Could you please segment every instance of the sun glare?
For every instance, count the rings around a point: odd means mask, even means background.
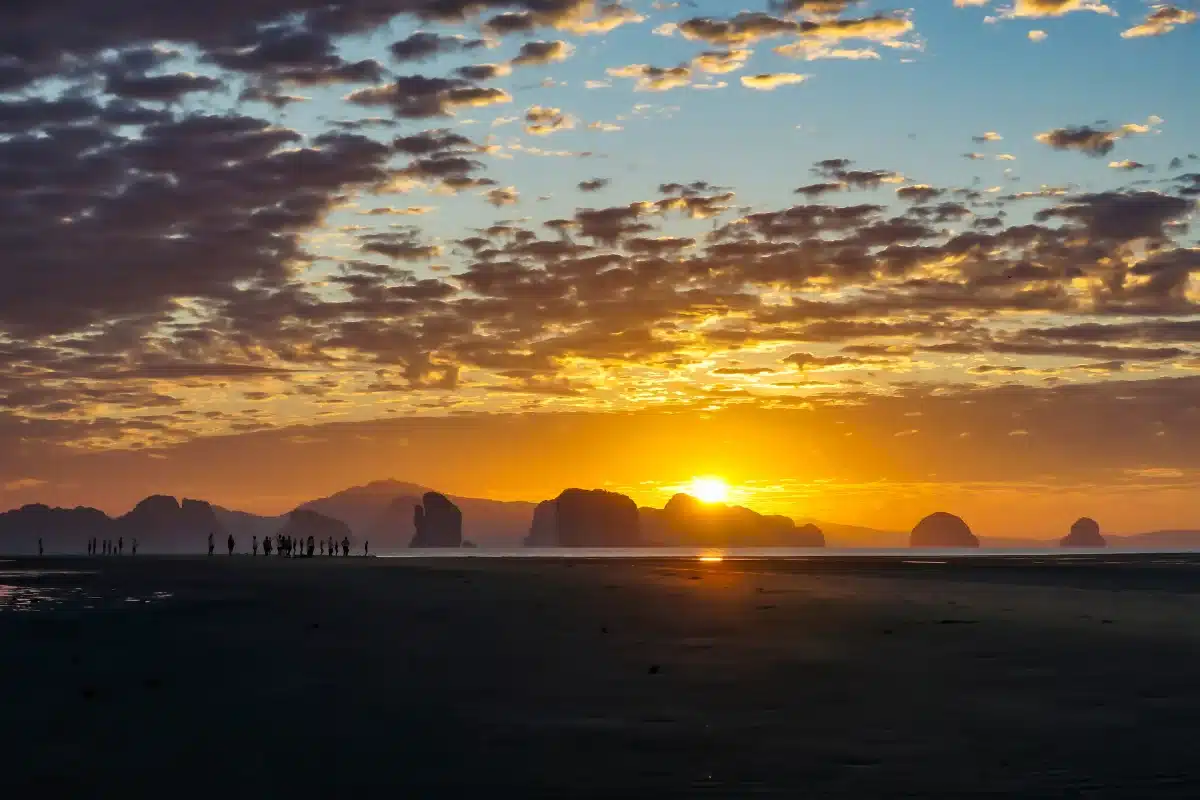
[[[723,479],[716,477],[697,477],[692,479],[688,493],[700,500],[707,503],[719,503],[726,502],[729,497],[729,488]]]

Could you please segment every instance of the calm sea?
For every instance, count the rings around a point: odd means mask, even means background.
[[[1093,558],[1098,555],[1130,555],[1140,553],[1169,553],[1196,552],[1200,550],[1172,548],[1159,550],[1063,548],[896,548],[884,549],[862,548],[698,548],[680,547],[594,548],[440,548],[383,550],[374,554],[386,558],[597,558],[640,559],[670,558],[753,559],[810,559],[858,557],[891,557],[914,561],[952,557],[1005,557],[1022,558],[1051,557],[1057,560],[1079,556]]]

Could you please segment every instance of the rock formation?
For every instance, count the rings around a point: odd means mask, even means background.
[[[151,495],[141,501],[130,511],[115,520],[115,532],[111,535],[119,535],[128,539],[137,538],[143,546],[177,548],[198,548],[211,532],[216,540],[223,540],[226,532],[209,503],[185,498],[181,503],[171,496]]]
[[[667,546],[748,547],[824,547],[824,537],[820,529],[810,523],[798,528],[792,519],[778,515],[764,515],[747,508],[715,503],[705,503],[689,495],[680,493],[672,497],[663,509],[643,508],[639,510],[647,540],[653,544]]]
[[[979,547],[979,540],[961,518],[945,512],[935,512],[922,519],[913,529],[910,539],[910,547],[974,548]]]
[[[305,542],[310,535],[317,541],[327,540],[332,537],[339,548],[344,537],[354,542],[354,538],[348,525],[342,521],[308,509],[299,508],[287,514],[287,520],[277,533],[286,537],[294,537]]]
[[[34,552],[39,538],[43,539],[47,552],[84,551],[88,541],[92,537],[102,539],[108,537],[113,528],[113,521],[101,511],[88,507],[65,508],[51,507],[39,503],[26,505],[0,514],[0,552]]]
[[[587,490],[572,488],[564,491],[554,500],[541,503],[535,510],[530,534],[525,541],[528,546],[597,547],[628,547],[642,545],[638,508],[633,500],[622,494],[601,490]]]
[[[1106,548],[1106,542],[1100,531],[1100,525],[1092,518],[1083,517],[1076,521],[1072,526],[1068,535],[1059,542],[1061,547]]]
[[[432,547],[461,547],[463,542],[462,531],[462,514],[458,507],[445,496],[435,492],[426,492],[422,498],[422,503],[414,508],[413,517],[415,532],[410,544],[413,548]]]
[[[525,546],[533,547],[542,546],[556,546],[558,541],[557,532],[557,504],[555,500],[549,500],[539,503],[535,508],[528,536],[524,540]]]

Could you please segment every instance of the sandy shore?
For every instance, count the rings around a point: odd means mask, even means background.
[[[773,562],[312,559],[141,558],[17,560],[1,564],[0,585],[35,588],[52,598],[14,612],[16,589],[0,589],[1,687],[0,779],[10,796],[139,797],[437,797],[468,790],[513,796],[780,796],[959,797],[988,793],[1041,797],[1200,797],[1195,738],[1200,722],[1200,559],[1158,557],[1088,560],[1075,564],[1007,560],[939,563],[840,560]],[[88,571],[84,574],[14,574],[35,567]]]

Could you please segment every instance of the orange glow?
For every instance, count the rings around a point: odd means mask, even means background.
[[[699,557],[699,561],[712,563],[717,562],[723,562],[723,556],[719,554],[706,554]]]
[[[722,503],[728,501],[730,492],[729,487],[725,481],[718,477],[709,476],[693,478],[686,492],[706,503]]]

